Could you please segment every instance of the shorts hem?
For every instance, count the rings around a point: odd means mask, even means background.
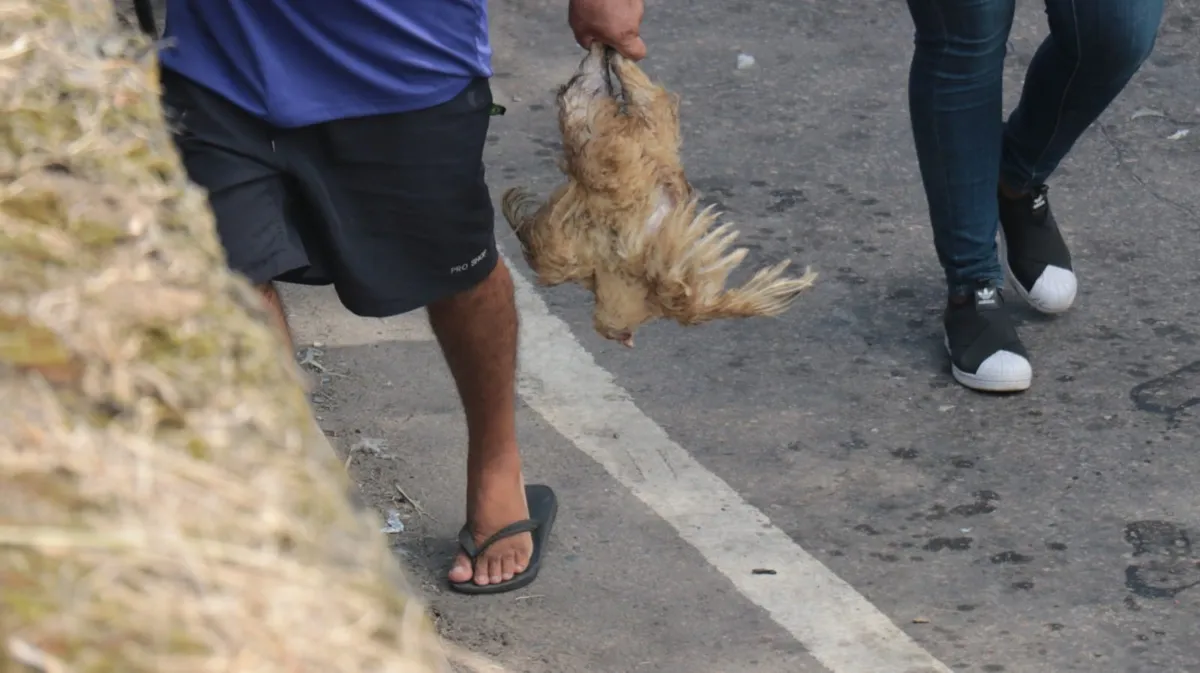
[[[271,257],[264,263],[256,265],[251,273],[235,267],[232,269],[245,276],[253,285],[260,286],[280,280],[281,277],[310,265],[309,261],[304,254],[293,251],[279,253]]]
[[[341,289],[336,290],[344,308],[358,317],[371,318],[388,318],[404,314],[427,307],[434,303],[473,289],[488,279],[499,265],[499,254],[490,255],[490,263],[478,269],[469,282],[446,283],[435,291],[428,292],[421,296],[379,301],[367,298],[356,298],[343,293]]]

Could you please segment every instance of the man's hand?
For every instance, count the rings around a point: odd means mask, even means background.
[[[586,49],[596,42],[610,46],[627,58],[636,61],[646,57],[646,47],[639,35],[640,25],[644,13],[643,0],[570,0],[568,21],[578,43]]]

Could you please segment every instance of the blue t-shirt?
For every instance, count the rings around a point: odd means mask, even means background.
[[[492,76],[486,0],[167,0],[165,37],[170,40],[160,55],[162,65],[214,91],[255,116],[279,127],[295,127],[344,118],[409,111],[438,105],[458,95],[473,78]]]

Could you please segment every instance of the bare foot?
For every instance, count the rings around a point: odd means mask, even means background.
[[[467,517],[476,545],[482,545],[491,535],[510,524],[530,517],[524,490],[524,482],[518,470],[482,469],[477,478],[470,480],[476,487],[468,496]],[[526,569],[533,552],[532,534],[522,533],[495,542],[478,557],[474,569],[466,553],[459,553],[449,574],[449,581],[459,583],[474,580],[475,584],[483,586],[509,580]]]

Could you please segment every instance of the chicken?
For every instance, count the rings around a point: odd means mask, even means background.
[[[727,278],[747,254],[746,248],[729,249],[738,235],[728,223],[712,228],[719,216],[711,206],[702,209],[681,165],[677,98],[652,82],[638,66],[605,46],[592,46],[572,78],[559,91],[556,98],[563,153],[558,165],[568,179],[543,202],[522,186],[505,191],[501,210],[521,245],[523,255],[543,287],[576,281],[594,294],[593,328],[602,336],[631,347],[637,328],[656,318],[669,318],[687,327],[723,318],[781,315],[817,276],[808,269],[798,278],[784,276],[789,260],[759,271],[742,286],[726,290]]]

